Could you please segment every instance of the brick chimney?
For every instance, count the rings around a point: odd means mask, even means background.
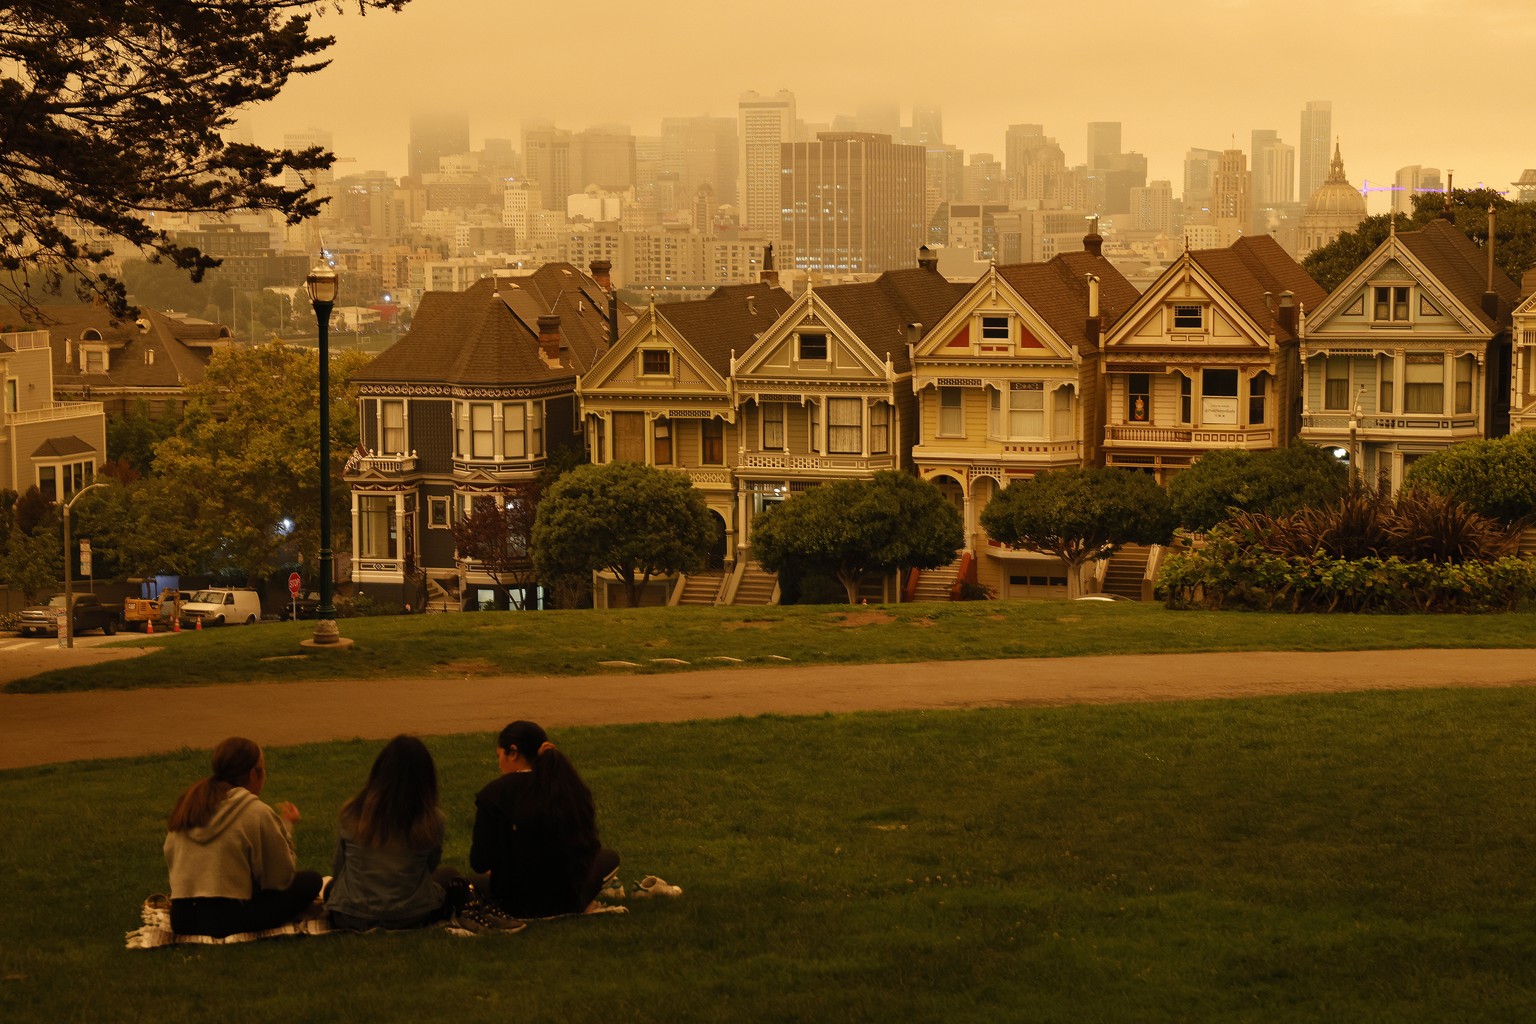
[[[774,245],[770,243],[765,246],[762,267],[760,274],[760,281],[775,287],[779,287],[779,275],[774,263]]]
[[[930,272],[937,273],[939,260],[937,254],[925,244],[918,249],[917,262],[918,268]]]
[[[611,276],[612,265],[611,261],[604,259],[592,260],[589,265],[590,275],[605,292],[613,292]]]
[[[1093,274],[1087,274],[1088,305],[1084,336],[1085,346],[1094,350],[1098,349],[1102,331],[1102,318],[1100,308],[1100,278]]]
[[[561,335],[560,330],[560,317],[556,314],[538,316],[539,345],[540,355],[546,364],[552,367],[560,366]]]
[[[1277,332],[1288,337],[1295,337],[1297,330],[1296,309],[1294,292],[1286,290],[1280,294],[1276,320]]]
[[[1102,257],[1103,238],[1098,232],[1098,217],[1090,217],[1090,226],[1088,232],[1084,237],[1083,242],[1084,250],[1096,257]]]

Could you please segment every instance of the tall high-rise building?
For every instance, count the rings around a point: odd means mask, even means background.
[[[924,243],[925,150],[921,147],[893,143],[889,136],[866,133],[823,133],[813,142],[784,143],[781,147],[781,173],[783,184],[781,237],[786,248],[784,266],[832,275],[874,274],[915,265],[917,249]]]
[[[1444,189],[1439,169],[1420,165],[1411,165],[1398,169],[1395,178],[1395,187],[1392,194],[1392,213],[1411,216],[1414,211],[1412,200],[1414,195]]]
[[[1185,153],[1182,197],[1186,220],[1210,209],[1213,193],[1213,186],[1218,164],[1222,155],[1220,151],[1201,148],[1191,148]]]
[[[316,197],[335,197],[334,169],[327,168],[313,170],[301,173],[287,168],[282,175],[284,188],[294,189],[301,188],[307,182],[314,185]],[[304,131],[284,133],[282,145],[285,149],[300,150],[318,146],[329,151],[334,147],[332,134],[328,129],[310,128]],[[337,203],[330,202],[321,208],[320,219],[330,219],[337,216]]]
[[[1332,104],[1329,100],[1308,101],[1301,114],[1298,159],[1300,182],[1299,200],[1303,203],[1309,202],[1313,194],[1329,177],[1333,145],[1331,120]]]
[[[423,174],[438,172],[440,158],[470,152],[468,113],[461,110],[432,112],[420,111],[411,114],[408,160],[408,175],[419,182]]]
[[[736,206],[738,169],[738,119],[729,117],[698,117],[664,118],[662,122],[662,169],[677,174],[683,194],[691,197],[704,185],[709,185],[716,202]]]
[[[1155,180],[1144,186],[1130,188],[1131,230],[1138,232],[1150,232],[1165,235],[1170,234],[1172,229],[1172,207],[1173,193],[1170,180]]]
[[[1120,122],[1090,122],[1087,126],[1087,155],[1086,164],[1090,172],[1107,171],[1113,167],[1115,157],[1121,153],[1122,126]]]
[[[977,153],[972,155],[965,169],[965,181],[964,200],[973,203],[992,203],[1005,202],[1007,198],[1007,185],[1003,170],[1003,164],[995,159],[991,153]]]
[[[572,175],[571,132],[544,125],[531,127],[525,125],[523,133],[523,150],[525,174],[539,186],[538,199],[540,209],[564,212],[567,197],[579,188]]]
[[[1260,208],[1295,201],[1295,147],[1281,141],[1275,130],[1253,130],[1250,154],[1250,167],[1252,175],[1254,206]]]
[[[785,205],[781,196],[782,146],[794,140],[796,114],[794,93],[782,90],[772,97],[764,97],[755,92],[744,93],[740,98],[738,110],[738,200],[740,226],[745,229],[764,233],[772,240],[777,239],[785,220]]]
[[[1241,149],[1229,149],[1221,153],[1213,181],[1211,210],[1213,221],[1219,232],[1222,246],[1232,245],[1244,232],[1249,230],[1253,220],[1251,189],[1251,174],[1248,169],[1246,156]]]
[[[931,228],[934,216],[942,205],[963,200],[965,191],[964,151],[950,144],[929,144],[925,149],[925,192],[924,223]],[[942,238],[934,238],[930,240],[942,243]]]
[[[937,106],[918,106],[914,105],[912,115],[911,136],[909,142],[916,145],[935,146],[943,143],[942,110]]]
[[[575,192],[595,185],[604,190],[621,191],[636,184],[636,139],[625,126],[592,127],[574,134],[570,140],[571,164],[570,180]]]

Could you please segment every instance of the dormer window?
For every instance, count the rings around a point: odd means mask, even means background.
[[[1410,320],[1409,307],[1409,286],[1375,286],[1373,290],[1374,294],[1374,320],[1379,322],[1406,323]]]
[[[1003,315],[997,316],[982,316],[981,321],[981,351],[1011,351],[1011,330],[1010,317]]]
[[[828,357],[828,345],[826,333],[803,333],[798,336],[798,358],[803,361],[825,361]]]
[[[641,351],[641,371],[644,376],[671,376],[671,351],[663,349],[649,349]]]
[[[1177,331],[1201,331],[1205,330],[1204,307],[1198,304],[1174,304],[1172,308],[1172,328]]]
[[[108,363],[107,349],[103,346],[89,346],[81,345],[81,370],[85,373],[107,373]]]

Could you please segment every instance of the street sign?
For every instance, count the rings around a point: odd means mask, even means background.
[[[300,594],[302,586],[302,581],[300,575],[296,572],[292,572],[288,579],[288,585],[291,595],[296,597]]]
[[[92,552],[89,539],[82,539],[80,542],[80,571],[82,576],[92,576]]]

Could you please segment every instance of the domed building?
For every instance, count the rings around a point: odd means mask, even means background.
[[[1310,198],[1300,222],[1301,245],[1298,259],[1329,243],[1345,232],[1354,230],[1367,217],[1364,195],[1347,180],[1339,147],[1336,143],[1328,177],[1316,190]]]

